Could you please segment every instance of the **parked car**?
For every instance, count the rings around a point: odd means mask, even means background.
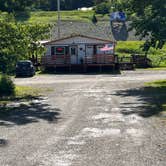
[[[32,62],[28,60],[23,60],[25,61],[19,61],[16,66],[16,77],[23,76],[34,76],[35,74],[35,69]]]

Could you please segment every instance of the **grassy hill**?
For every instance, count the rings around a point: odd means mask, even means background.
[[[144,52],[142,50],[141,46],[143,45],[144,41],[119,41],[117,44],[116,49],[116,53],[120,56],[130,56],[130,55],[135,53],[136,54],[144,54]],[[159,50],[161,49],[155,50],[157,49],[151,48],[149,51],[148,56],[152,61],[152,65],[155,67],[166,67],[166,44],[163,49]]]
[[[36,12],[31,12],[29,16],[24,14],[19,14],[21,15],[17,16],[17,20],[22,22],[33,23],[55,23],[57,20],[57,12],[55,11],[34,11]],[[61,11],[61,20],[64,21],[83,21],[87,22],[90,21],[94,13],[94,11],[83,11],[74,10],[70,11]],[[101,20],[109,20],[109,18],[106,14],[105,16],[101,15],[97,15],[98,19]]]

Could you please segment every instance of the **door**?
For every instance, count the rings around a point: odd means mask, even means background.
[[[91,57],[91,59],[94,53],[94,46],[92,45],[87,45],[86,48],[86,55],[87,57]]]
[[[78,53],[77,48],[77,46],[71,46],[70,48],[70,52],[71,64],[77,64],[78,60],[78,56],[77,51]]]
[[[81,64],[85,57],[85,52],[86,52],[85,48],[85,44],[79,44],[78,47],[78,64]]]

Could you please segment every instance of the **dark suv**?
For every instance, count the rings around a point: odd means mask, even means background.
[[[16,66],[16,77],[23,76],[34,76],[35,74],[35,69],[31,61],[27,60],[23,61],[19,61]]]

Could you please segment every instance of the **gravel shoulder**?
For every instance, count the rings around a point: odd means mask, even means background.
[[[106,166],[110,165],[125,166],[165,166],[166,148],[166,121],[165,117],[152,114],[147,114],[150,116],[144,116],[145,109],[148,103],[146,99],[136,93],[137,91],[130,92],[131,89],[138,90],[143,86],[145,82],[160,79],[166,79],[166,71],[145,71],[140,70],[136,71],[130,71],[124,72],[120,75],[89,75],[39,75],[32,78],[19,79],[15,79],[16,85],[27,85],[37,87],[48,87],[53,90],[47,94],[41,100],[32,100],[31,103],[23,103],[14,110],[8,118],[0,117],[0,165],[5,166],[60,166]]]

